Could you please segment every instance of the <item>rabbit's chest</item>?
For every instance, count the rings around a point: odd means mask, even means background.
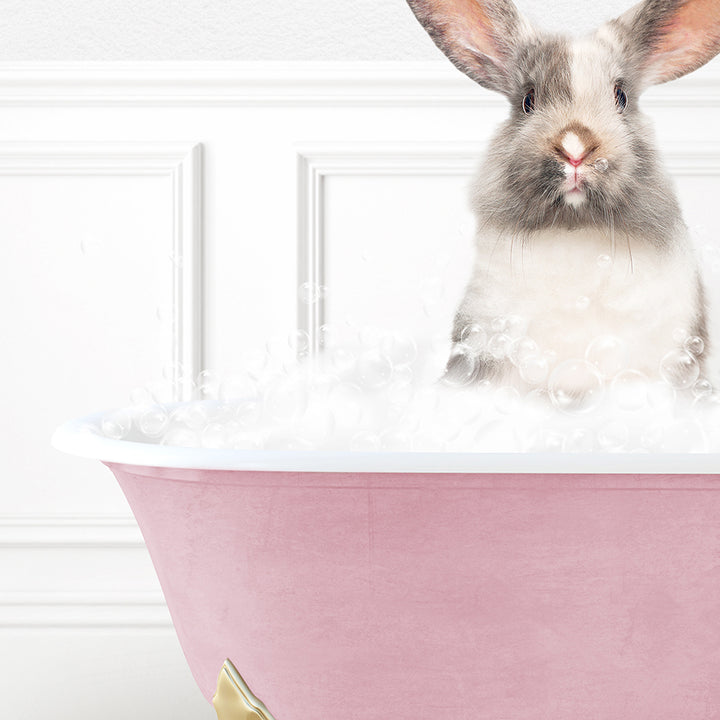
[[[638,354],[655,357],[665,352],[672,344],[672,332],[679,327],[689,330],[697,311],[697,280],[692,256],[686,252],[661,252],[645,243],[623,238],[613,243],[609,237],[568,232],[534,239],[523,247],[502,247],[480,244],[473,283],[477,302],[485,307],[482,313],[477,306],[472,315],[498,316],[519,315],[527,322],[527,333],[543,347],[561,356],[583,356],[588,343],[600,335],[610,334],[619,336],[642,349]]]

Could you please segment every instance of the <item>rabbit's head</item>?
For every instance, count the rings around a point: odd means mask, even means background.
[[[490,153],[480,175],[475,202],[479,217],[500,229],[521,233],[555,226],[576,227],[586,225],[602,226],[649,237],[661,245],[669,242],[680,216],[673,193],[657,163],[651,128],[638,106],[639,95],[650,85],[677,78],[701,66],[720,51],[720,0],[645,0],[587,37],[575,39],[540,32],[521,16],[510,0],[408,0],[413,11],[436,43],[456,66],[479,84],[504,94],[511,103],[511,114],[491,142]]]

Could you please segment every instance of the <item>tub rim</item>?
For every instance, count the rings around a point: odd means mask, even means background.
[[[76,456],[125,465],[200,470],[358,473],[511,474],[638,474],[720,475],[720,453],[542,453],[508,452],[502,453],[418,452],[299,451],[190,448],[107,438],[92,429],[107,412],[99,412],[66,422],[56,429],[50,442],[55,449]]]

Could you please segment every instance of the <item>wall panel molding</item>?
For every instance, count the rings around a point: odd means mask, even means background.
[[[173,258],[172,297],[172,322],[173,334],[170,363],[174,377],[170,378],[176,390],[176,400],[191,397],[191,383],[202,368],[203,331],[202,324],[202,145],[195,143],[66,143],[45,142],[41,143],[0,143],[0,175],[13,176],[165,176],[172,182],[172,245],[167,250],[168,256]],[[182,378],[177,368],[184,368]]]
[[[0,62],[0,106],[246,106],[359,106],[364,107],[469,106],[505,106],[506,102],[500,95],[482,89],[441,58],[434,62],[208,62]],[[648,107],[720,107],[720,66],[712,63],[687,77],[659,88],[650,89],[642,101]]]

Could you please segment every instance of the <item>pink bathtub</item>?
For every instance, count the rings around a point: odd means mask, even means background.
[[[185,655],[202,692],[211,700],[223,663],[228,657],[267,710],[231,716],[283,720],[435,720],[716,720],[720,715],[720,465],[718,455],[518,455],[281,453],[180,449],[109,440],[88,432],[83,421],[61,427],[53,441],[58,448],[104,461],[115,474],[135,514],[153,560]]]

